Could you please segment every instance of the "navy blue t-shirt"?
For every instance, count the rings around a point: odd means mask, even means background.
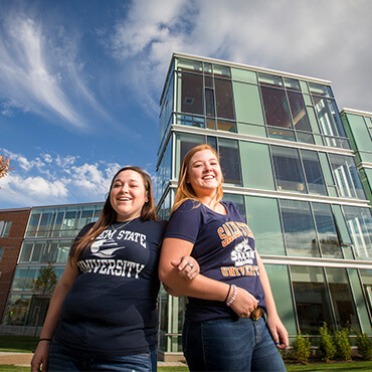
[[[193,200],[186,200],[172,214],[165,233],[164,238],[177,238],[189,241],[194,244],[191,256],[197,260],[200,266],[200,273],[207,277],[243,288],[252,294],[259,302],[259,306],[265,308],[264,293],[259,275],[253,234],[235,204],[228,202],[222,202],[227,212],[226,215],[215,212],[203,204]],[[186,313],[186,319],[193,321],[198,321],[237,316],[224,302],[203,300],[190,297]]]
[[[124,227],[122,223],[116,223],[102,232],[78,260],[79,273],[69,293],[64,301],[60,321],[54,334],[57,340],[76,349],[91,351],[108,355],[130,355],[148,352],[156,347],[158,325],[157,300],[160,284],[158,277],[158,264],[161,244],[165,225],[159,222],[151,221],[141,221],[138,217]],[[81,231],[80,236],[87,232],[93,225],[89,224]]]

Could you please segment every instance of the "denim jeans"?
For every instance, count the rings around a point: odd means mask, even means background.
[[[241,318],[237,320],[222,319],[207,321],[200,323],[185,322],[183,332],[183,349],[190,371],[242,371],[246,372],[253,371],[273,371],[277,372],[286,371],[286,367],[269,331],[264,318],[254,321],[248,318]]]
[[[157,367],[156,351],[149,353],[140,354],[125,356],[110,356],[100,355],[94,352],[85,352],[70,348],[53,341],[50,347],[48,365],[48,372],[58,372],[67,371],[71,372],[76,371],[109,371],[132,372],[155,372]]]

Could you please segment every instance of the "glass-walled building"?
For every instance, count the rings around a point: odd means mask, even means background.
[[[167,218],[174,199],[181,159],[190,148],[198,144],[207,143],[213,146],[219,154],[225,181],[225,199],[236,202],[245,216],[255,235],[257,247],[266,265],[280,315],[292,337],[300,331],[304,334],[317,334],[320,325],[326,322],[332,330],[347,326],[372,335],[372,221],[371,208],[362,185],[353,151],[338,110],[329,81],[218,60],[176,53],[172,58],[161,97],[160,134],[156,179],[160,216]],[[180,338],[185,299],[173,298],[162,291],[160,305],[161,350],[166,353],[181,351]]]
[[[298,333],[315,335],[324,321],[334,330],[347,326],[372,336],[372,219],[370,198],[372,161],[371,154],[372,114],[346,109],[340,115],[329,81],[213,59],[176,53],[172,57],[160,102],[160,137],[157,168],[154,180],[160,218],[168,218],[174,198],[181,161],[186,152],[196,144],[209,143],[219,152],[225,183],[225,199],[234,201],[246,217],[255,235],[257,247],[266,267],[281,318],[293,338]],[[17,238],[17,250],[13,250],[12,273],[8,279],[9,294],[3,289],[3,313],[0,331],[16,334],[37,334],[43,322],[53,286],[63,272],[73,239],[84,225],[97,220],[104,203],[81,204],[35,207],[25,211],[22,231],[14,229],[21,224],[6,211],[0,216],[0,270],[4,275],[9,251]],[[181,333],[186,299],[169,296],[162,290],[159,299],[160,332],[159,337],[160,359],[179,358],[181,351]]]
[[[1,322],[2,333],[9,327],[9,333],[17,333],[15,326],[21,327],[24,333],[36,334],[38,327],[42,326],[49,302],[55,283],[62,276],[73,240],[84,225],[97,220],[103,206],[102,202],[92,204],[63,205],[32,208],[27,225],[18,259],[17,265],[8,297],[5,311]]]
[[[348,109],[343,109],[341,112],[341,117],[345,127],[351,146],[354,151],[356,164],[358,168],[359,174],[367,196],[372,204],[372,124],[372,113]]]

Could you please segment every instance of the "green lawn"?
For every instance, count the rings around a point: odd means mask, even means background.
[[[36,348],[38,338],[31,336],[0,336],[0,352],[25,352],[27,353],[34,352]]]
[[[346,372],[355,371],[366,371],[371,372],[372,368],[372,362],[352,362],[348,363],[332,363],[326,364],[322,363],[310,364],[306,366],[296,365],[287,365],[288,372],[303,371],[312,371],[310,372],[319,371],[342,371]],[[29,372],[29,367],[20,367],[0,365],[0,372]],[[160,367],[157,372],[188,372],[188,367]]]

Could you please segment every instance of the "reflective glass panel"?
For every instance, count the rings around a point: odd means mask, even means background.
[[[182,73],[181,92],[181,97],[182,101],[181,106],[181,111],[184,113],[198,114],[202,115],[204,114],[203,105],[203,79],[202,75],[186,73]]]
[[[299,154],[297,149],[290,148],[278,146],[272,146],[271,148],[272,158],[274,166],[275,176],[278,190],[294,191],[302,193],[307,193],[303,171]]]
[[[241,172],[239,150],[238,145],[238,141],[219,138],[218,141],[218,150],[220,158],[220,162],[224,177],[225,183],[241,184]]]
[[[368,208],[362,208],[356,207],[344,206],[344,211],[347,224],[353,242],[355,254],[357,259],[368,258],[372,258],[372,211]]]
[[[313,208],[317,231],[318,237],[318,243],[320,247],[323,257],[342,258],[342,254],[339,241],[334,217],[332,211],[330,204],[313,203]]]
[[[277,199],[260,197],[246,196],[247,212],[248,218],[247,216],[248,223],[252,230],[256,240],[256,246],[260,254],[280,255],[284,257],[285,253],[284,242]]]
[[[330,154],[329,157],[332,168],[333,174],[340,196],[344,197],[365,199],[365,195],[363,189],[355,163],[354,158],[349,156],[338,155]]]
[[[294,125],[296,130],[310,132],[311,130],[310,122],[308,117],[304,100],[302,94],[299,92],[287,91],[288,96]]]
[[[288,255],[299,256],[320,257],[318,241],[314,221],[310,207],[310,204],[307,202],[287,200],[279,200],[280,210],[282,218],[285,242]]]
[[[217,114],[218,118],[225,118],[234,120],[235,118],[233,106],[233,97],[231,80],[226,79],[222,79],[214,78],[215,88],[216,104]]]
[[[292,266],[290,268],[293,287],[296,305],[298,321],[301,333],[314,335],[319,334],[319,328],[326,322],[330,328],[333,328],[333,321],[330,298],[326,287],[323,269],[318,267]]]
[[[350,286],[347,275],[346,269],[340,268],[326,268],[326,276],[330,290],[336,321],[337,329],[346,328],[351,328],[355,330],[359,330],[359,325],[357,315],[355,310],[354,301],[352,297]]]
[[[308,188],[310,193],[316,194],[327,195],[327,191],[323,174],[318,154],[313,151],[301,150],[301,154]]]
[[[265,116],[267,125],[279,127],[284,128],[292,128],[289,108],[286,96],[285,91],[282,89],[266,86],[260,86],[261,90],[263,102]]]

